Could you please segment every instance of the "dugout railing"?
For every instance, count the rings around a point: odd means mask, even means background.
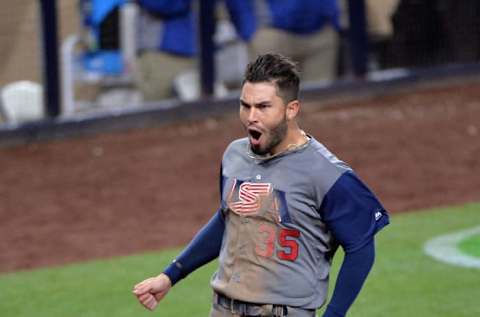
[[[325,96],[347,92],[375,91],[376,87],[386,87],[402,85],[434,78],[446,78],[462,76],[475,77],[480,71],[478,63],[480,52],[480,20],[476,18],[480,12],[480,2],[467,0],[461,2],[450,0],[430,0],[426,1],[402,0],[392,18],[395,31],[392,37],[387,42],[368,39],[364,1],[354,0],[355,4],[349,7],[350,18],[350,32],[346,31],[343,43],[346,50],[343,55],[344,67],[341,73],[343,77],[338,81],[329,85],[312,85],[303,89],[304,93]],[[72,117],[57,117],[55,106],[61,107],[55,100],[60,98],[59,77],[51,66],[56,64],[55,54],[43,53],[45,69],[44,74],[45,100],[47,119],[42,121],[9,125],[0,124],[0,144],[16,143],[20,140],[43,139],[65,135],[89,133],[125,127],[137,127],[160,123],[170,119],[179,120],[230,109],[236,98],[235,93],[219,100],[206,97],[197,101],[185,103],[177,100],[161,101],[146,108],[138,107],[122,110],[114,109],[97,114],[79,113]],[[55,40],[49,32],[44,38],[45,42],[44,50],[53,50]],[[201,70],[208,73],[214,66],[206,57]],[[214,80],[212,72],[201,81],[205,85]],[[214,1],[202,1],[205,5],[202,10],[208,10]],[[51,30],[55,23],[49,22],[44,24],[44,30]],[[206,29],[212,29],[213,25],[211,20],[205,19]],[[43,9],[51,11],[47,17],[52,18],[52,4]],[[212,41],[207,32],[203,40]],[[201,54],[214,55],[208,49]],[[352,32],[352,25],[360,26],[353,29],[357,32]],[[205,44],[205,48],[209,48],[210,43]]]

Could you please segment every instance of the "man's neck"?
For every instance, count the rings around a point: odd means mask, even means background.
[[[272,156],[285,151],[292,148],[298,147],[304,144],[308,141],[308,137],[306,136],[305,132],[298,127],[294,127],[296,128],[289,129],[286,136],[282,142],[276,146],[272,152],[269,154],[272,155]]]

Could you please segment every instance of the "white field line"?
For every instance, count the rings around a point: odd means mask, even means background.
[[[480,234],[480,226],[436,237],[426,242],[424,246],[424,250],[426,254],[440,261],[451,264],[471,268],[480,268],[480,258],[468,255],[460,251],[457,247],[458,243],[464,239],[477,234]]]

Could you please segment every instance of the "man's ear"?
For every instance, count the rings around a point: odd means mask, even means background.
[[[286,106],[286,114],[287,120],[291,120],[296,118],[299,112],[300,108],[300,104],[299,100],[292,100],[294,101],[290,101]]]

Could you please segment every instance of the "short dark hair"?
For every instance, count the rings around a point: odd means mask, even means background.
[[[247,82],[255,83],[264,82],[271,82],[276,84],[278,88],[278,94],[286,103],[298,99],[300,81],[299,76],[299,72],[297,68],[297,64],[288,58],[280,54],[272,53],[268,53],[263,55],[259,55],[256,60],[248,64],[246,70],[242,86]]]

